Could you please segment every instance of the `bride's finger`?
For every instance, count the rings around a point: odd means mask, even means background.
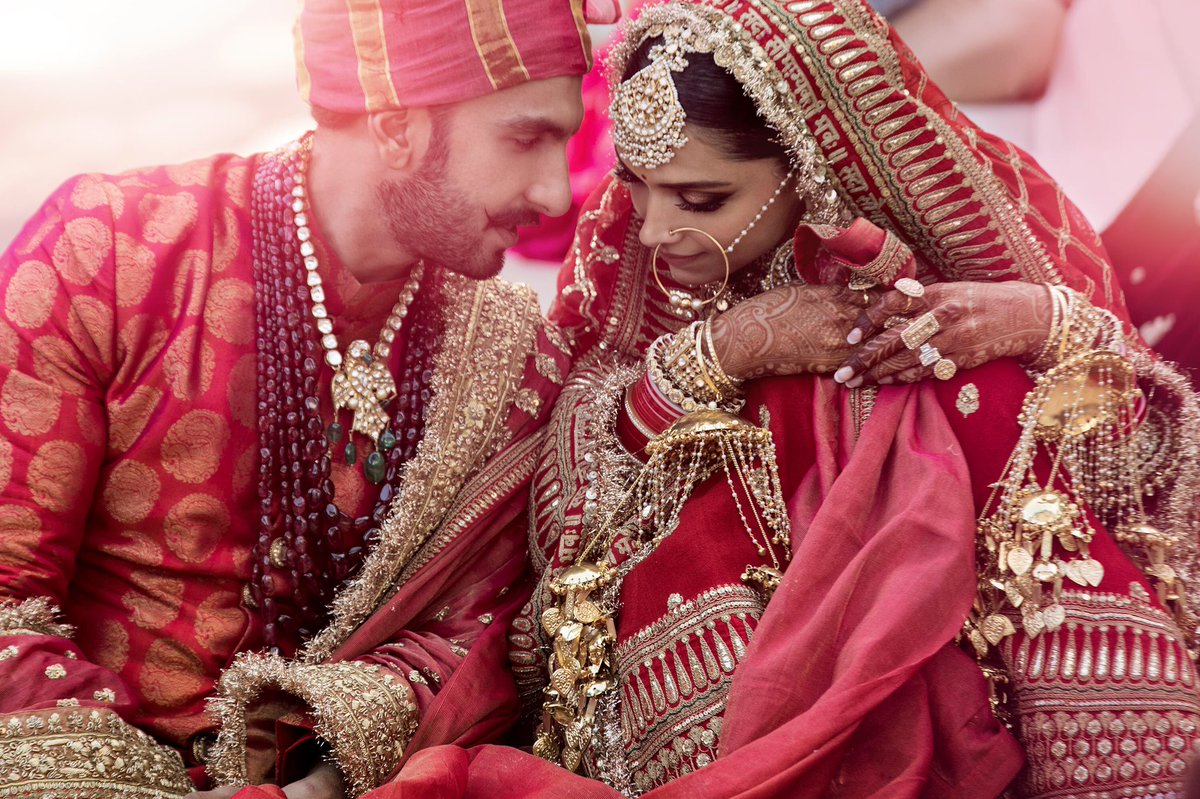
[[[896,290],[890,290],[881,295],[880,299],[862,312],[856,320],[852,329],[847,337],[847,343],[854,345],[866,340],[888,326],[888,321],[900,317],[911,317],[931,310],[932,304],[928,294],[918,297],[908,296]]]

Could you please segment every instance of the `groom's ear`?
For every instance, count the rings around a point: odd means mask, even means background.
[[[432,130],[432,116],[426,108],[401,108],[369,113],[367,119],[367,130],[382,162],[387,168],[403,172],[412,172],[417,168],[429,147]]]

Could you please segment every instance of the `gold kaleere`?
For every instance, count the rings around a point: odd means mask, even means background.
[[[770,432],[726,411],[710,409],[689,413],[645,447],[649,459],[580,551],[575,564],[560,571],[548,584],[555,603],[541,614],[541,627],[551,641],[552,654],[542,723],[533,753],[577,772],[592,739],[597,709],[604,696],[616,688],[615,661],[616,630],[613,615],[620,580],[617,569],[601,559],[621,533],[641,543],[642,552],[651,551],[678,527],[680,512],[696,486],[723,469],[740,517],[759,555],[770,562],[747,565],[741,579],[770,596],[782,579],[784,564],[790,557],[790,528],[779,477],[773,441]]]
[[[1065,608],[1057,601],[1065,584],[1097,588],[1105,577],[1103,564],[1090,556],[1089,547],[1096,533],[1082,507],[1088,507],[1113,529],[1119,541],[1134,529],[1139,542],[1155,548],[1148,575],[1173,578],[1161,556],[1165,539],[1146,523],[1141,501],[1142,480],[1133,450],[1140,393],[1129,360],[1111,349],[1084,349],[1043,374],[1025,399],[1020,417],[1022,435],[978,522],[981,571],[980,594],[963,630],[981,658],[1017,630],[1009,614],[1019,614],[1021,626],[1030,637],[1057,630],[1066,620]],[[1043,448],[1051,457],[1051,468],[1043,480],[1035,471],[1035,459]]]

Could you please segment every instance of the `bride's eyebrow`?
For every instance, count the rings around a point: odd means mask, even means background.
[[[732,184],[722,181],[683,181],[677,182],[657,183],[661,187],[680,191],[729,190],[735,188]],[[621,168],[633,175],[637,176],[622,159],[617,155],[616,159]]]

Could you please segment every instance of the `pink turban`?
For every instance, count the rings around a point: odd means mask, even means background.
[[[586,0],[569,0],[305,0],[295,28],[298,83],[303,98],[310,104],[343,113],[359,113],[399,107],[416,107],[460,102],[532,80],[586,73],[593,59],[586,22],[614,22],[619,15],[617,0]]]

